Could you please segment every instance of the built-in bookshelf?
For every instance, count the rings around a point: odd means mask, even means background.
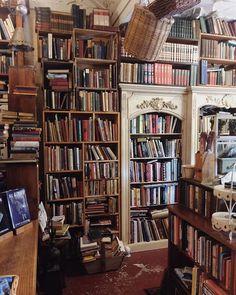
[[[44,107],[43,116],[44,138],[44,174],[46,203],[50,204],[52,214],[65,214],[67,223],[80,228],[86,224],[90,225],[91,232],[96,232],[103,235],[115,234],[120,236],[120,108],[117,79],[118,41],[118,32],[74,28],[72,34],[72,48],[73,61],[68,60],[69,56],[62,60],[55,59],[55,54],[50,58],[42,59],[44,80]],[[54,32],[51,38],[58,36]],[[38,38],[44,37],[41,32]],[[48,41],[48,33],[44,35]],[[64,40],[68,40],[65,33]]]
[[[158,235],[158,232],[163,232],[163,220],[158,213],[153,220],[153,211],[161,211],[165,209],[167,204],[178,202],[179,198],[179,187],[178,183],[180,175],[182,152],[182,134],[183,130],[182,119],[183,110],[182,108],[184,99],[182,88],[173,87],[173,90],[170,95],[165,88],[161,86],[129,84],[120,84],[122,92],[122,143],[123,141],[122,150],[122,195],[127,197],[122,199],[122,240],[129,245],[132,251],[136,251],[166,247],[167,243],[167,236],[163,235]]]
[[[207,215],[203,211],[191,210],[183,199],[184,203],[172,205],[168,206],[169,212],[169,277],[173,283],[169,288],[169,294],[174,294],[176,289],[179,294],[192,294],[208,290],[218,294],[236,294],[236,289],[234,279],[233,281],[235,266],[235,247],[234,242],[230,241],[227,234],[214,230],[211,223],[211,215]],[[213,200],[213,187],[205,186],[197,182],[190,179],[182,179],[181,183],[182,189],[185,193],[184,199],[191,197],[191,190],[195,190],[195,196],[197,191],[202,192],[197,201],[203,199],[206,192],[212,196],[209,197]],[[178,275],[180,270],[185,270],[188,268],[190,276],[188,283],[182,277]],[[212,210],[217,210],[212,206]]]

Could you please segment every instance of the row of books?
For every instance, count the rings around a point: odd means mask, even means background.
[[[231,254],[229,250],[223,245],[215,241],[190,225],[185,222],[178,217],[173,215],[170,220],[171,233],[171,241],[177,246],[188,254],[192,258],[201,266],[205,268],[206,272],[211,274],[211,276],[220,281],[226,290],[229,290],[231,283],[230,268],[231,270]]]
[[[72,33],[73,27],[73,22],[72,15],[68,13],[63,13],[51,11],[50,7],[35,7],[35,27],[36,31],[46,31],[59,32],[63,32]]]
[[[119,191],[119,187],[118,186],[119,184],[118,179],[101,179],[99,180],[89,181],[85,182],[84,189],[84,194],[85,196],[106,195],[117,195]]]
[[[72,103],[72,107],[73,105],[75,109],[82,111],[89,111],[118,112],[119,110],[119,102],[118,93],[115,91],[106,91],[98,92],[92,91],[92,92],[84,90],[80,90],[76,92],[75,103]]]
[[[130,83],[153,84],[175,85],[179,86],[183,86],[196,85],[197,77],[197,65],[191,65],[191,68],[187,69],[173,68],[173,64],[151,63],[121,63],[120,72],[120,78],[121,82]]]
[[[89,197],[91,198],[86,198],[85,207],[85,213],[88,214],[103,214],[107,213],[111,214],[115,214],[117,213],[118,205],[118,201],[117,197],[97,197],[99,198],[93,197]],[[109,220],[109,222],[102,222],[100,221],[105,219],[99,219],[95,222],[96,221],[90,221],[90,225],[92,224],[93,226],[98,225],[111,225],[112,223],[108,216],[107,218],[106,216],[106,221]]]
[[[158,162],[157,159],[154,163],[153,160],[151,163],[147,162],[135,161],[130,161],[130,179],[131,183],[142,182],[146,182],[167,181],[178,181],[178,180],[180,176],[180,160],[175,158],[171,160]]]
[[[44,104],[46,108],[52,109],[63,110],[67,110],[71,109],[72,100],[73,98],[72,97],[73,93],[70,91],[54,91],[50,89],[44,89]]]
[[[85,176],[84,174],[85,180],[94,180],[102,178],[107,178],[105,179],[112,178],[117,178],[118,176],[118,163],[116,162],[111,162],[103,163],[105,162],[99,163],[100,162],[97,162],[93,163],[85,163],[84,172],[85,170]]]
[[[201,32],[204,33],[218,34],[223,35],[232,36],[236,36],[236,21],[234,20],[232,20],[228,21],[217,16],[213,14],[209,14],[209,15],[200,17],[200,24]]]
[[[148,113],[136,117],[130,120],[130,133],[133,134],[145,133],[146,134],[153,134],[174,133],[180,133],[180,123],[178,118],[172,115],[166,114]]]
[[[132,138],[130,142],[130,157],[133,158],[142,158],[173,157],[180,157],[181,145],[181,140],[179,139],[165,139],[145,138],[139,137],[137,138]]]
[[[66,203],[64,204],[59,203],[57,204],[55,203],[51,204],[51,212],[52,216],[55,215],[65,215],[65,222],[66,224],[75,225],[82,225],[83,223],[83,202],[71,202],[67,204]]]
[[[167,239],[168,235],[168,229],[167,231],[168,225],[167,226],[168,221],[168,217],[159,219],[141,218],[131,218],[130,222],[131,224],[131,236],[130,234],[131,243],[147,242],[160,240],[161,239]]]
[[[117,156],[116,155],[109,146],[93,145],[87,145],[85,151],[84,159],[85,161],[102,160],[100,161],[109,160],[117,160]]]
[[[69,124],[68,117],[66,116],[63,118],[58,118],[57,114],[55,114],[53,119],[47,119],[47,121],[45,123],[46,136],[46,140],[50,142],[65,142],[69,141]]]
[[[108,89],[116,88],[116,65],[109,64],[109,68],[106,68],[100,69],[94,68],[90,69],[90,68],[81,69],[79,66],[75,67],[75,73],[74,77],[75,81],[75,84],[80,87],[97,88],[110,88]]]
[[[83,186],[82,182],[79,177],[73,176],[59,176],[48,174],[46,175],[47,193],[47,197],[46,195],[47,200],[54,200],[68,198],[77,198],[82,197],[83,193],[82,194],[83,191],[82,186]]]
[[[95,129],[96,137],[98,140],[105,141],[117,141],[118,139],[118,125],[112,121],[107,119],[103,120],[102,118],[98,117],[96,119]]]
[[[81,90],[76,91],[75,95],[70,91],[53,91],[50,89],[44,89],[44,99],[45,107],[50,109],[65,110],[72,110],[72,109],[81,111],[94,112],[94,111],[101,112],[119,112],[119,102],[118,93],[115,91],[104,91],[100,92]]]
[[[200,34],[200,23],[198,19],[190,19],[180,18],[176,17],[174,22],[171,27],[170,34],[169,32],[169,37],[179,38],[184,39],[198,39]]]
[[[161,205],[166,204],[172,204],[176,202],[177,198],[177,192],[178,190],[177,183],[170,183],[172,184],[160,185],[154,185],[150,186],[146,185],[143,185],[139,187],[131,187],[130,194],[130,206],[133,207],[145,207]]]
[[[15,25],[13,21],[12,17],[9,13],[4,21],[1,17],[0,20],[0,40],[10,40],[12,37],[15,29]]]
[[[117,42],[116,37],[112,38],[109,35],[109,39],[100,40],[96,41],[90,39],[86,40],[79,39],[75,41],[75,57],[83,58],[104,59],[113,60],[117,60],[118,56],[117,55],[118,53],[116,49],[118,40]]]
[[[45,58],[57,60],[70,60],[72,51],[71,52],[72,42],[71,38],[66,39],[58,38],[52,36],[52,33],[48,33],[47,37],[41,35],[38,39],[38,59]]]
[[[235,40],[223,41],[220,42],[216,40],[212,40],[202,39],[201,44],[201,57],[203,58],[207,57],[208,58],[213,58],[224,59],[235,60],[236,58],[236,42]]]
[[[9,67],[13,65],[13,60],[11,56],[1,55],[0,58],[0,73],[3,74],[7,74],[8,72]]]
[[[211,218],[212,213],[212,208],[216,208],[213,205],[214,199],[211,191],[206,190],[200,187],[190,184],[188,184],[186,188],[187,194],[186,192],[185,197],[183,200],[184,205],[195,212],[199,213],[201,215],[206,217]]]
[[[199,49],[197,45],[187,44],[182,44],[165,42],[162,47],[160,51],[160,53],[158,57],[158,60],[162,60],[175,62],[190,63],[198,63],[199,57]]]
[[[48,172],[56,171],[81,170],[82,168],[82,151],[80,147],[56,146],[46,146],[45,149],[45,170]]]
[[[191,294],[214,295],[225,295],[227,294],[214,280],[210,279],[205,276],[203,271],[197,266],[191,267],[186,266],[184,267],[178,268],[174,268],[174,272],[189,291],[191,291]]]
[[[200,84],[205,85],[212,85],[231,86],[235,86],[236,84],[236,69],[226,69],[223,67],[215,65],[213,66],[208,66],[209,64],[207,60],[203,59],[200,62]]]

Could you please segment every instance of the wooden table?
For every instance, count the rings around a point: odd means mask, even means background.
[[[20,229],[17,235],[13,235],[12,232],[6,234],[0,237],[0,275],[13,275],[15,274],[19,276],[19,281],[17,289],[17,295],[36,295],[37,267],[37,262],[38,240],[38,221],[34,220],[29,224]]]

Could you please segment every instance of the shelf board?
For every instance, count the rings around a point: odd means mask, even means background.
[[[46,174],[61,174],[65,173],[68,174],[73,173],[71,174],[76,173],[80,173],[84,172],[80,169],[81,170],[67,170],[53,171],[45,171]]]
[[[154,185],[173,184],[171,183],[176,182],[179,180],[171,180],[167,181],[153,181],[147,182],[149,181],[139,182],[130,182],[130,185],[152,185],[156,184]]]
[[[115,92],[113,91],[118,91],[117,88],[104,88],[88,87],[80,86],[76,85],[75,88],[78,89],[89,91],[97,91],[95,92],[100,91],[104,91],[108,92],[112,91]]]
[[[169,247],[168,246],[168,240],[166,239],[161,239],[161,240],[146,242],[135,243],[129,244],[128,245],[131,250],[131,254],[133,252],[146,251],[151,250],[155,250],[165,248]]]
[[[211,222],[205,218],[193,212],[181,205],[177,204],[173,205],[168,205],[168,208],[171,213],[176,215],[182,219],[183,220],[184,220],[195,228],[205,233],[209,236],[221,243],[227,247],[235,251],[236,249],[236,245],[235,240],[229,241],[229,236],[227,232],[220,232],[213,230]]]
[[[21,160],[11,159],[1,159],[0,162],[0,164],[16,164],[20,163],[18,164],[31,163],[38,163],[38,160],[36,159],[25,159]]]
[[[90,29],[74,28],[73,31],[73,33],[75,33],[77,38],[80,39],[86,40],[88,39],[100,37],[100,38],[112,36],[110,35],[115,35],[118,33],[115,31],[109,31],[99,30]],[[109,29],[109,26],[108,27]]]
[[[120,195],[118,194],[107,194],[105,195],[93,195],[85,196],[87,195],[83,196],[87,199],[91,198],[92,199],[97,198],[104,197],[108,198],[106,197],[117,197]]]
[[[87,58],[81,58],[77,57],[76,56],[75,61],[77,64],[81,64],[82,62],[82,64],[97,65],[112,64],[116,64],[117,62],[117,60],[103,59]]]
[[[114,162],[118,162],[118,159],[114,160],[84,160],[84,163],[101,163]]]
[[[65,202],[78,201],[83,200],[83,197],[67,197],[63,198],[60,198],[52,200],[47,200],[47,203],[60,203]]]
[[[216,58],[200,57],[201,60],[207,60],[208,64],[215,64],[230,65],[236,65],[236,60],[224,59]],[[215,86],[214,84],[213,86]]]
[[[157,134],[151,133],[131,133],[130,136],[137,137],[142,136],[140,137],[150,138],[148,137],[152,138],[156,138],[158,139],[160,137],[169,136],[167,137],[172,136],[180,137],[183,135],[180,133],[155,133]]]
[[[208,33],[202,33],[200,34],[201,38],[201,39],[205,39],[216,40],[221,41],[236,40],[236,36],[229,36],[216,34]]]
[[[68,142],[50,142],[46,141],[45,143],[44,141],[44,145],[80,145],[83,143],[80,142],[76,142],[74,141],[70,142],[72,141]]]
[[[37,34],[41,36],[46,36],[50,33],[52,33],[54,37],[55,36],[62,37],[62,38],[65,37],[63,38],[71,37],[72,35],[72,31],[61,31],[47,30],[43,31],[45,30],[37,30]]]
[[[137,157],[133,158],[130,158],[131,161],[155,161],[169,159],[178,159],[178,157],[145,157],[139,158],[141,157]]]

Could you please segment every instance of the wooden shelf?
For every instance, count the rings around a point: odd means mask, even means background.
[[[222,59],[216,58],[200,57],[200,59],[205,60],[209,61],[208,62],[208,64],[215,64],[230,65],[236,65],[236,60]]]
[[[170,212],[171,213],[176,215],[194,227],[205,233],[217,241],[221,243],[227,247],[235,251],[236,249],[236,245],[235,241],[230,241],[227,233],[219,232],[213,230],[211,223],[211,221],[207,220],[199,215],[179,204],[174,204],[176,205],[169,205],[168,208]]]
[[[216,40],[221,41],[236,40],[236,36],[219,35],[218,34],[202,33],[200,34],[201,38],[201,39],[205,39]]]
[[[25,230],[17,235],[13,235],[5,239],[1,239],[0,248],[0,275],[13,275],[15,274],[19,276],[19,280],[17,290],[17,295],[36,295],[37,271],[37,264],[38,230],[38,221],[34,220]]]

